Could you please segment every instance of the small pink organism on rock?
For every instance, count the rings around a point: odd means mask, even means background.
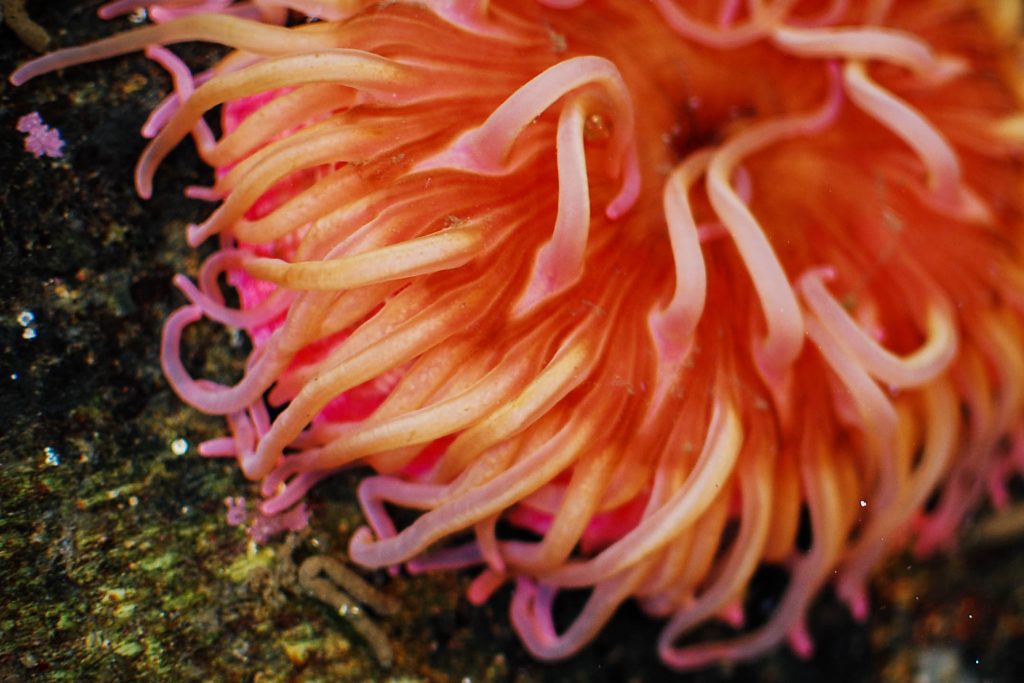
[[[38,112],[33,112],[20,117],[16,125],[17,130],[26,134],[24,142],[25,150],[31,153],[36,157],[47,156],[54,158],[59,158],[63,156],[64,143],[58,130],[45,124]]]
[[[244,524],[248,519],[248,512],[246,504],[246,499],[243,497],[229,497],[224,498],[224,502],[226,509],[226,520],[228,525],[234,527]]]
[[[288,531],[297,532],[307,528],[309,519],[309,511],[304,502],[281,514],[267,515],[262,512],[258,508],[250,512],[248,503],[245,497],[229,497],[224,498],[227,525],[234,527],[244,526],[247,534],[256,543],[265,544],[273,537],[283,532]]]

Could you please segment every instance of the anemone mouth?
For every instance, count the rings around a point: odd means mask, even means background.
[[[162,359],[169,382],[187,403],[227,418],[233,435],[203,445],[204,455],[235,457],[247,477],[260,481],[267,515],[289,510],[319,479],[360,463],[376,469],[358,491],[369,525],[351,538],[350,555],[363,566],[429,568],[484,565],[470,596],[480,601],[506,580],[516,584],[510,617],[529,650],[545,659],[565,658],[585,645],[626,598],[668,620],[657,648],[665,663],[680,669],[755,656],[786,639],[800,655],[813,649],[803,618],[811,598],[831,577],[857,616],[866,615],[865,580],[884,554],[912,538],[921,552],[946,544],[987,483],[998,496],[1004,473],[1021,466],[1024,367],[1020,183],[1020,101],[1012,86],[1013,16],[985,12],[973,3],[805,2],[480,2],[263,4],[177,0],[154,4],[155,25],[35,60],[11,76],[17,84],[48,70],[143,48],[174,75],[175,92],[151,117],[135,184],[148,197],[157,165],[190,133],[218,180],[189,193],[220,202],[208,219],[188,232],[193,245],[217,235],[221,245],[193,281],[175,279],[189,303],[166,322]],[[248,331],[255,344],[243,380],[230,387],[191,377],[178,357],[182,329],[204,317]],[[769,622],[728,642],[679,644],[705,620],[740,616],[749,579],[763,563],[785,564],[792,581]],[[218,67],[194,77],[163,45],[207,39],[236,48]],[[550,614],[556,593],[569,587],[592,590],[579,618],[559,633]],[[397,529],[385,505],[422,511],[412,525]],[[227,307],[218,283],[224,273],[241,294],[241,309]],[[201,117],[222,105],[223,135],[217,140]],[[286,7],[325,21],[286,28]],[[536,534],[533,542],[503,538],[506,523]],[[795,540],[805,510],[812,540],[804,549]],[[145,3],[122,0],[104,10],[112,15]]]

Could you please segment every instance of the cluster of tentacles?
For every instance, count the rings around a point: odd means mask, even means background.
[[[346,466],[369,465],[376,471],[358,490],[369,524],[351,539],[350,557],[366,567],[483,567],[470,592],[479,601],[509,579],[515,583],[511,617],[526,646],[540,658],[565,658],[587,643],[627,598],[668,620],[657,647],[665,663],[681,669],[757,655],[786,638],[800,654],[812,650],[804,622],[810,600],[832,579],[857,616],[867,614],[866,578],[888,552],[912,542],[921,553],[946,545],[987,490],[1003,503],[1006,478],[1024,466],[1024,266],[1020,164],[1024,130],[1017,67],[1020,3],[756,0],[331,1],[121,0],[104,9],[109,16],[147,5],[155,24],[33,61],[14,74],[15,83],[61,67],[143,49],[173,73],[175,91],[146,124],[149,144],[137,168],[137,190],[148,197],[157,164],[190,133],[218,179],[190,194],[220,203],[188,240],[221,240],[195,281],[175,280],[190,303],[167,321],[162,357],[168,379],[182,398],[204,412],[226,415],[232,435],[203,445],[205,455],[235,457],[247,477],[261,482],[267,515],[294,507],[314,483]],[[248,331],[254,344],[244,377],[232,387],[190,377],[179,357],[182,329],[203,318]],[[746,632],[741,626],[748,582],[765,563],[787,566],[791,579],[768,623]],[[197,39],[235,49],[209,72],[194,75],[165,46]],[[552,614],[555,596],[567,588],[591,590],[579,616],[560,631]],[[696,643],[683,635],[717,617],[740,628],[734,640]],[[397,529],[387,506],[421,511],[412,524]],[[240,292],[241,308],[225,305],[223,277]],[[219,139],[202,115],[223,104]]]

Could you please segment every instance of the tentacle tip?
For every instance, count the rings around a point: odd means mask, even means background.
[[[16,87],[22,85],[32,78],[34,77],[28,69],[28,64],[26,64],[11,73],[8,79],[11,84]]]
[[[722,611],[719,616],[722,621],[728,625],[736,629],[742,629],[746,622],[745,614],[742,603],[738,602],[733,602]]]
[[[144,200],[149,200],[152,196],[152,184],[151,180],[144,177],[136,177],[135,185],[136,191],[139,197]]]
[[[808,660],[814,655],[814,643],[807,630],[805,622],[801,618],[791,629],[787,635],[788,642],[795,655],[802,660]]]
[[[188,198],[203,201],[214,202],[219,201],[223,198],[222,194],[217,192],[216,188],[194,185],[188,185],[184,191],[184,195]]]
[[[870,613],[870,602],[868,598],[867,593],[861,581],[852,581],[847,578],[840,582],[837,591],[841,600],[846,603],[849,610],[855,621],[859,623],[865,623]]]
[[[612,221],[618,220],[628,212],[630,206],[623,206],[624,202],[621,203],[617,202],[613,202],[606,207],[605,214],[608,219]]]
[[[786,349],[773,350],[767,340],[755,341],[753,352],[755,363],[759,373],[767,386],[774,388],[781,388],[789,385],[791,377],[790,369],[793,362],[799,354],[803,345],[802,336],[794,350]]]
[[[979,224],[992,224],[995,220],[993,211],[983,199],[969,187],[962,186],[957,200],[958,208],[958,213],[961,218],[967,222]]]
[[[564,290],[565,286],[560,286],[544,273],[536,272],[531,279],[524,293],[516,303],[512,311],[512,320],[520,320],[555,295]]]
[[[371,529],[367,526],[361,526],[355,531],[350,539],[348,550],[350,556],[358,562],[357,556],[362,554],[362,550],[370,545],[374,542],[374,535]]]
[[[639,198],[641,187],[639,178],[635,179],[628,179],[620,192],[607,206],[605,210],[605,216],[612,221],[616,221],[626,215],[634,206]]]
[[[261,514],[268,517],[276,516],[281,510],[281,505],[277,502],[275,498],[271,498],[259,504],[258,509]]]
[[[202,457],[209,458],[233,457],[236,453],[232,437],[222,437],[203,441],[197,447],[197,453]]]
[[[172,279],[172,285],[188,300],[189,304],[198,307],[203,311],[203,315],[207,317],[210,298],[201,292],[197,286],[185,275],[178,273]]]
[[[492,568],[481,572],[471,583],[466,592],[467,598],[472,605],[479,606],[485,604],[499,587],[504,584],[507,579],[504,568],[499,571]]]
[[[639,198],[642,187],[639,162],[634,141],[626,158],[623,171],[623,183],[619,192],[606,207],[605,214],[608,219],[614,221],[622,217],[631,210]]]
[[[836,267],[828,265],[830,266],[819,266],[813,269],[813,272],[824,281],[830,282],[836,279],[837,275]]]
[[[254,451],[247,456],[239,459],[239,466],[246,479],[250,481],[262,481],[269,473],[270,467],[265,466],[261,459],[257,455]],[[264,503],[264,507],[274,501],[273,498]],[[266,513],[270,515],[275,513]]]
[[[107,20],[115,18],[124,12],[119,10],[119,3],[111,1],[112,2],[105,2],[96,11],[97,16],[102,19]]]
[[[962,57],[950,55],[943,55],[937,60],[936,67],[927,74],[927,80],[932,83],[940,85],[965,74],[970,70],[970,63]]]
[[[472,586],[466,591],[466,597],[470,604],[476,607],[481,607],[488,601],[489,593],[485,595],[481,592],[474,591]]]
[[[186,229],[186,240],[189,246],[194,248],[200,246],[205,241],[206,237],[205,233],[201,225],[195,224],[189,224]]]
[[[802,293],[806,292],[808,286],[818,282],[826,283],[834,281],[837,276],[837,271],[833,266],[825,265],[808,267],[797,279],[796,285]]]
[[[696,326],[695,321],[669,309],[652,310],[648,317],[648,330],[654,342],[659,364],[659,377],[672,377],[677,368],[687,357],[694,346],[694,330]]]

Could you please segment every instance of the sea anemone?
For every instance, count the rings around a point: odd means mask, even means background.
[[[945,547],[987,491],[1004,504],[1006,479],[1024,464],[1024,266],[1020,4],[1012,1],[770,0],[421,0],[120,1],[104,8],[106,16],[148,5],[154,25],[36,59],[13,74],[16,85],[48,71],[146,48],[174,76],[175,90],[146,124],[151,140],[137,166],[136,187],[147,198],[159,162],[190,133],[217,176],[212,187],[189,190],[220,205],[187,235],[193,246],[215,236],[220,244],[193,281],[175,279],[188,302],[166,322],[161,360],[172,388],[197,410],[226,416],[232,435],[203,444],[204,455],[235,457],[246,477],[260,482],[266,516],[292,510],[315,483],[345,467],[372,467],[357,492],[369,524],[350,539],[350,558],[365,567],[483,567],[469,591],[476,602],[511,580],[511,620],[527,648],[540,659],[563,659],[585,646],[626,599],[667,620],[657,646],[662,660],[678,670],[757,656],[786,639],[803,656],[813,649],[804,621],[810,601],[830,581],[860,619],[867,614],[866,580],[886,555],[910,544],[918,554]],[[231,387],[190,376],[179,356],[182,330],[203,317],[248,332],[253,344],[243,379]],[[740,625],[750,579],[766,563],[787,568],[789,583],[768,621],[720,643],[695,641],[686,634],[716,617]],[[234,49],[212,69],[195,76],[164,46],[199,39]],[[566,589],[590,590],[579,615],[561,631],[551,615],[556,595]],[[202,116],[221,105],[221,136],[214,135]],[[404,527],[392,518],[389,505],[418,512]],[[221,278],[237,289],[240,307],[227,306]]]

